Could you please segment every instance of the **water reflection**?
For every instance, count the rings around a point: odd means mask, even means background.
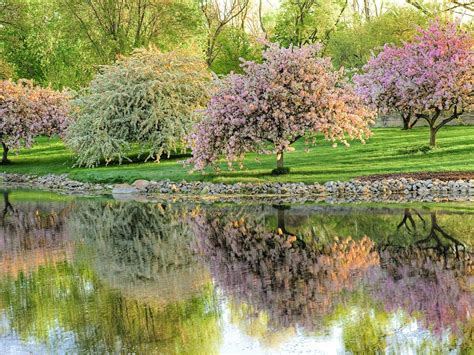
[[[25,342],[33,337],[40,343],[46,344],[49,349],[60,349],[66,352],[75,351],[113,352],[118,351],[137,352],[212,354],[219,338],[217,302],[209,274],[202,272],[193,276],[190,270],[200,271],[183,242],[187,235],[180,225],[176,210],[163,208],[159,205],[82,202],[60,212],[35,204],[19,204],[15,206],[4,231],[5,240],[9,240],[21,236],[21,240],[44,236],[52,243],[71,234],[75,242],[71,258],[55,258],[45,252],[49,244],[41,242],[38,246],[47,257],[28,268],[9,274],[2,273],[0,281],[0,302],[6,322],[3,333],[14,332]],[[2,250],[13,255],[2,254],[2,262],[29,258],[30,242],[11,248],[8,242]]]
[[[463,210],[408,208],[324,206],[320,205],[281,206],[213,204],[144,203],[78,199],[63,201],[57,198],[32,198],[18,192],[5,192],[0,232],[0,315],[0,350],[11,350],[14,342],[21,351],[94,352],[116,352],[206,354],[244,350],[293,352],[320,349],[357,353],[392,352],[469,352],[474,343],[472,309],[474,302],[472,250],[474,223],[474,211],[468,207]]]
[[[151,296],[156,303],[158,297],[165,303],[170,299],[186,299],[211,282],[211,277],[202,262],[197,259],[191,247],[190,228],[185,217],[187,210],[184,206],[169,206],[162,204],[125,203],[109,201],[102,203],[91,202],[79,204],[68,220],[71,232],[77,240],[81,240],[88,249],[96,255],[93,266],[98,275],[111,286],[127,294],[142,298]]]
[[[8,190],[2,190],[4,206],[0,219],[0,267],[3,273],[9,273],[16,275],[21,271],[27,271],[49,261],[56,261],[65,260],[70,253],[70,238],[64,227],[65,221],[70,209],[70,205],[63,203],[54,203],[31,201],[10,201]]]

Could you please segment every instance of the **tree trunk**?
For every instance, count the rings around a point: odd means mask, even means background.
[[[436,145],[436,136],[437,130],[433,127],[430,126],[430,145],[431,147],[435,147]]]
[[[410,121],[409,117],[407,118],[406,116],[402,116],[403,126],[402,130],[409,130],[410,128]]]
[[[401,114],[403,125],[402,131],[403,130],[407,130],[412,129],[417,122],[419,120],[415,117],[414,121],[413,119],[412,121],[412,113],[410,112],[403,112]]]
[[[288,234],[287,230],[286,232],[285,221],[285,209],[283,208],[278,208],[277,211],[277,219],[278,229],[284,234]]]
[[[278,153],[277,151],[277,169],[282,169],[284,166],[284,155],[283,151],[279,151]]]
[[[9,162],[8,157],[8,153],[9,149],[5,143],[3,142],[2,141],[3,153],[2,159],[1,163],[3,164],[7,164]]]

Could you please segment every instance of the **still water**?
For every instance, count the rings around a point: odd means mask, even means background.
[[[275,354],[466,353],[474,352],[474,204],[341,205],[314,204],[286,205],[163,202],[159,203],[122,202],[106,198],[76,198],[40,192],[14,190],[3,192],[3,207],[0,214],[0,354],[35,353]]]

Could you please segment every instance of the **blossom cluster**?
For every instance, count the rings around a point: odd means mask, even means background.
[[[471,109],[473,104],[474,74],[473,38],[468,32],[463,30],[455,23],[443,23],[439,21],[433,21],[427,29],[419,29],[418,34],[414,41],[399,48],[387,45],[379,55],[371,59],[364,67],[364,73],[354,77],[357,92],[367,103],[376,107],[383,113],[394,111],[401,112],[411,112],[415,114],[431,114],[437,111],[446,111],[456,108],[460,111]]]
[[[334,71],[329,58],[317,57],[320,49],[318,45],[298,47],[282,48],[272,43],[263,55],[264,61],[260,63],[249,61],[242,63],[244,75],[232,74],[220,81],[217,91],[208,104],[202,121],[197,124],[190,138],[193,154],[191,161],[197,169],[202,169],[216,161],[221,153],[229,162],[241,160],[246,152],[255,151],[260,153],[283,152],[293,143],[301,137],[312,138],[318,133],[322,133],[327,140],[348,145],[348,139],[359,139],[363,141],[370,135],[369,127],[374,117],[372,113],[355,93],[351,85],[345,80],[343,71]]]
[[[28,147],[32,145],[34,138],[39,135],[45,135],[49,136],[62,133],[68,121],[69,105],[69,95],[65,92],[59,92],[49,88],[44,88],[34,85],[31,81],[21,80],[16,83],[9,80],[0,81],[0,129],[1,141],[9,148],[17,149],[24,145]]]

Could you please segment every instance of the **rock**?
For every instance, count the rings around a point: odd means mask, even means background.
[[[139,190],[135,187],[131,185],[127,184],[115,184],[112,190],[112,194],[128,194],[137,193],[138,191]]]
[[[147,180],[140,179],[133,182],[132,186],[139,190],[146,190],[146,189],[150,184],[151,183]]]

